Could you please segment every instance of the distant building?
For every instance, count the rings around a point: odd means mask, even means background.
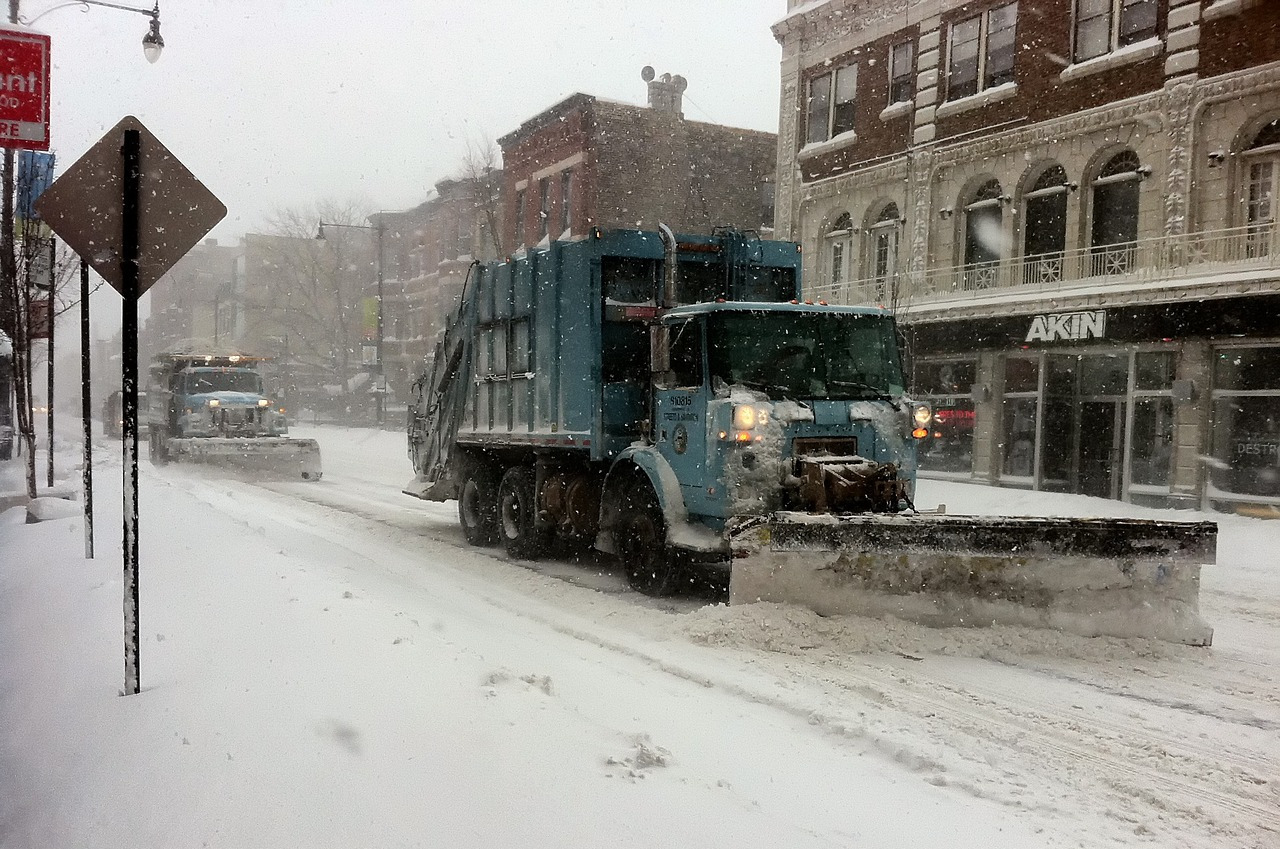
[[[1280,175],[1280,4],[1256,0],[790,0],[791,12],[773,27],[783,48],[777,220],[778,234],[804,243],[806,292],[842,302],[892,306],[907,331],[915,393],[936,405],[935,427],[922,447],[923,474],[1161,504],[1230,506],[1242,502],[1280,503],[1280,248],[1275,221]]]
[[[660,222],[678,232],[707,233],[721,224],[757,231],[771,227],[776,138],[774,134],[686,120],[682,108],[685,80],[665,74],[658,78],[646,67],[644,75],[649,87],[649,107],[614,102],[579,92],[532,117],[500,140],[503,164],[503,242],[510,251],[547,241],[581,237],[590,227],[655,229]]]
[[[473,174],[437,181],[432,197],[413,209],[401,212],[381,212],[369,217],[376,227],[379,221],[386,226],[387,249],[384,288],[384,361],[389,395],[394,403],[406,402],[412,382],[422,373],[426,358],[430,356],[446,320],[456,308],[466,276],[473,261],[490,261],[502,255],[499,230],[502,215],[499,192],[503,170],[487,164],[478,164]]]
[[[234,313],[233,293],[237,259],[243,253],[239,245],[220,245],[217,239],[209,238],[196,245],[151,286],[147,294],[150,301],[150,314],[140,335],[140,370],[145,374],[145,365],[152,354],[189,340],[206,340],[211,343],[227,336],[227,325]]]

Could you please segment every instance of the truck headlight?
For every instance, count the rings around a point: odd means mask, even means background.
[[[912,437],[916,439],[922,439],[928,436],[929,432],[928,425],[931,423],[933,416],[931,408],[928,404],[918,403],[913,405],[912,410],[912,416],[915,426],[911,433]]]
[[[769,408],[741,404],[734,406],[732,414],[731,431],[720,431],[717,436],[722,440],[730,439],[735,442],[744,443],[761,440],[761,436],[751,432],[767,425],[769,421]]]
[[[267,399],[259,399],[258,404],[259,407],[266,407],[270,406],[271,402]]]
[[[210,399],[208,402],[208,406],[211,408],[215,408],[220,406],[220,401],[217,399]]]

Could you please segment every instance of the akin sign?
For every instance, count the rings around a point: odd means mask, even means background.
[[[0,28],[0,148],[46,151],[50,148],[49,125],[50,36],[24,29]]]

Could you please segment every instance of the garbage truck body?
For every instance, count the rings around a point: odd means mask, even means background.
[[[322,473],[318,443],[311,439],[290,438],[286,415],[264,391],[261,369],[267,359],[236,354],[162,353],[154,356],[149,372],[147,411],[149,453],[153,463],[162,465],[172,460],[188,460],[235,466],[266,476],[296,477],[310,481],[318,480]]]
[[[463,533],[471,545],[503,544],[512,557],[537,558],[558,540],[578,540],[617,555],[633,588],[655,596],[671,592],[698,567],[730,567],[730,603],[773,601],[806,604],[821,613],[887,614],[938,625],[1007,623],[1207,645],[1213,633],[1197,613],[1199,568],[1215,558],[1216,525],[1193,523],[938,515],[915,511],[916,440],[927,434],[933,411],[908,397],[895,319],[888,310],[801,301],[799,246],[727,229],[708,236],[676,235],[664,228],[657,232],[596,230],[574,241],[554,242],[502,262],[473,266],[456,313],[411,394],[407,437],[415,475],[403,491],[430,501],[456,499]]]

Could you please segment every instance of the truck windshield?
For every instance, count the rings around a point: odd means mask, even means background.
[[[885,316],[824,313],[774,313],[756,311],[713,314],[708,319],[709,365],[712,379],[759,389],[776,398],[827,400],[887,399],[904,393],[904,384],[892,318]]]
[[[261,394],[261,380],[259,375],[253,372],[241,370],[208,370],[188,373],[185,380],[185,394],[199,394],[222,391],[230,391]]]

